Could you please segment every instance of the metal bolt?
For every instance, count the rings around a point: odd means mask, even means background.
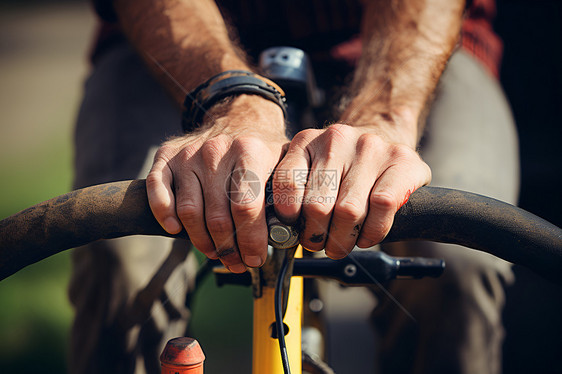
[[[349,277],[352,277],[356,275],[357,271],[357,270],[356,266],[352,264],[349,264],[344,267],[344,274]]]
[[[283,244],[288,241],[291,237],[292,236],[291,232],[288,227],[287,227],[283,225],[272,225],[270,228],[270,232],[269,234],[272,241],[279,244]]]

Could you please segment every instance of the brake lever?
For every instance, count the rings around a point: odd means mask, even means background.
[[[346,286],[367,286],[385,282],[394,279],[419,279],[425,277],[439,277],[445,269],[445,261],[441,259],[418,257],[392,257],[382,251],[355,251],[343,259],[337,260],[326,258],[296,258],[294,262],[292,275],[297,276],[333,279]],[[238,274],[231,273],[227,269],[215,271],[217,285],[234,284],[248,286],[252,284],[252,278],[248,273]]]
[[[445,269],[445,261],[441,259],[418,257],[392,257],[381,251],[369,250],[355,251],[341,260],[334,260],[327,258],[302,258],[294,263],[293,276],[328,278],[333,279],[346,286],[367,286],[382,283],[394,279],[419,279],[425,277],[439,277]]]

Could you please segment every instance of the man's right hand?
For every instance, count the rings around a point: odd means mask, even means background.
[[[231,272],[240,273],[246,270],[245,266],[258,267],[265,262],[267,254],[267,228],[265,216],[264,185],[282,156],[284,146],[288,141],[285,135],[284,120],[281,109],[274,103],[255,95],[239,95],[229,102],[216,105],[207,113],[202,128],[195,133],[172,139],[164,143],[156,154],[152,168],[147,178],[147,188],[149,203],[155,217],[164,229],[171,234],[179,233],[183,226],[194,246],[211,259],[219,258]]]

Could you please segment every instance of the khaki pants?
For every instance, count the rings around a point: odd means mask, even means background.
[[[76,317],[72,331],[70,373],[153,373],[159,370],[158,355],[168,338],[184,335],[190,312],[185,306],[186,295],[193,289],[195,263],[187,243],[163,238],[134,237],[100,242],[74,250],[73,256],[73,274],[70,287],[70,298],[76,309]],[[512,275],[509,264],[485,254],[448,245],[421,243],[414,245],[394,245],[385,249],[393,253],[445,257],[448,271],[440,279],[391,283],[385,287],[414,318],[415,323],[401,311],[394,302],[383,296],[373,315],[380,334],[378,361],[385,372],[437,372],[496,373],[500,371],[502,337],[501,309],[504,303],[503,283],[511,281]],[[180,112],[148,73],[135,53],[125,43],[115,46],[100,57],[87,83],[76,129],[76,187],[112,181],[146,176],[156,147],[163,139],[180,132]],[[511,202],[516,202],[518,179],[517,142],[509,109],[498,84],[470,57],[459,51],[452,59],[443,78],[428,121],[427,132],[422,145],[422,154],[433,170],[433,184],[477,192]]]
[[[514,280],[510,264],[491,255],[457,246],[438,243],[420,242],[389,245],[382,249],[389,253],[400,256],[424,256],[446,259],[446,272],[438,279],[424,279],[416,281],[396,281],[388,286],[388,290],[416,320],[415,322],[402,313],[390,299],[382,296],[381,305],[374,312],[374,321],[380,333],[379,362],[383,373],[501,373],[502,344],[504,335],[501,316],[505,301],[504,286]],[[422,143],[421,156],[432,167],[433,179],[431,185],[461,189],[489,196],[515,204],[517,200],[519,181],[517,143],[513,120],[498,83],[489,77],[482,67],[466,54],[458,52],[452,59],[440,82],[435,103],[429,116],[427,134]]]

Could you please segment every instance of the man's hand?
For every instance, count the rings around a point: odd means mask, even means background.
[[[291,143],[285,156],[278,166],[273,181],[273,189],[276,212],[287,221],[295,221],[301,214],[304,221],[304,230],[301,235],[301,244],[307,249],[316,251],[324,249],[329,257],[337,259],[347,256],[356,244],[360,247],[370,247],[381,241],[391,228],[395,212],[405,203],[412,192],[431,180],[431,171],[413,149],[405,145],[392,143],[367,128],[356,128],[341,124],[336,124],[322,130],[306,130],[297,134]],[[300,174],[309,175],[305,186],[296,176]]]
[[[157,152],[152,169],[147,178],[147,186],[149,202],[154,215],[163,228],[170,233],[178,233],[184,226],[195,247],[211,258],[219,258],[231,271],[239,273],[246,270],[245,265],[255,267],[263,264],[267,251],[267,234],[263,194],[265,182],[281,157],[282,147],[286,142],[283,114],[277,105],[259,96],[239,95],[229,102],[214,105],[206,116],[203,127],[196,133],[167,141]],[[177,104],[181,106],[187,93],[217,74],[229,70],[251,70],[245,59],[244,54],[230,38],[228,29],[215,2],[211,0],[184,1],[174,0],[115,0],[114,5],[121,29]],[[243,193],[228,193],[232,186],[241,190],[245,188],[256,192],[256,200],[247,199]],[[245,178],[244,170],[254,173],[261,187],[257,188]]]
[[[362,51],[347,96],[345,108],[339,120],[352,126],[337,124],[323,130],[308,130],[297,134],[291,143],[286,155],[276,170],[273,185],[276,211],[287,220],[296,220],[299,214],[306,220],[301,242],[306,249],[319,250],[325,248],[327,255],[333,258],[344,258],[356,244],[361,247],[369,247],[381,241],[391,228],[394,214],[414,190],[430,182],[431,176],[429,168],[414,151],[422,132],[424,113],[438,80],[458,38],[464,5],[464,0],[400,0],[394,1],[370,0],[364,2],[361,35]],[[308,175],[305,184],[295,178],[297,169],[299,175]]]
[[[216,105],[206,114],[207,124],[197,133],[173,139],[163,144],[156,154],[153,166],[147,178],[147,186],[149,202],[154,215],[158,221],[167,232],[174,234],[185,228],[194,246],[208,257],[214,259],[219,258],[231,272],[240,273],[246,270],[245,266],[258,267],[264,263],[267,253],[267,231],[264,193],[266,181],[282,156],[282,149],[287,140],[284,134],[284,119],[280,108],[275,104],[258,96],[242,95],[235,98],[229,103]]]

